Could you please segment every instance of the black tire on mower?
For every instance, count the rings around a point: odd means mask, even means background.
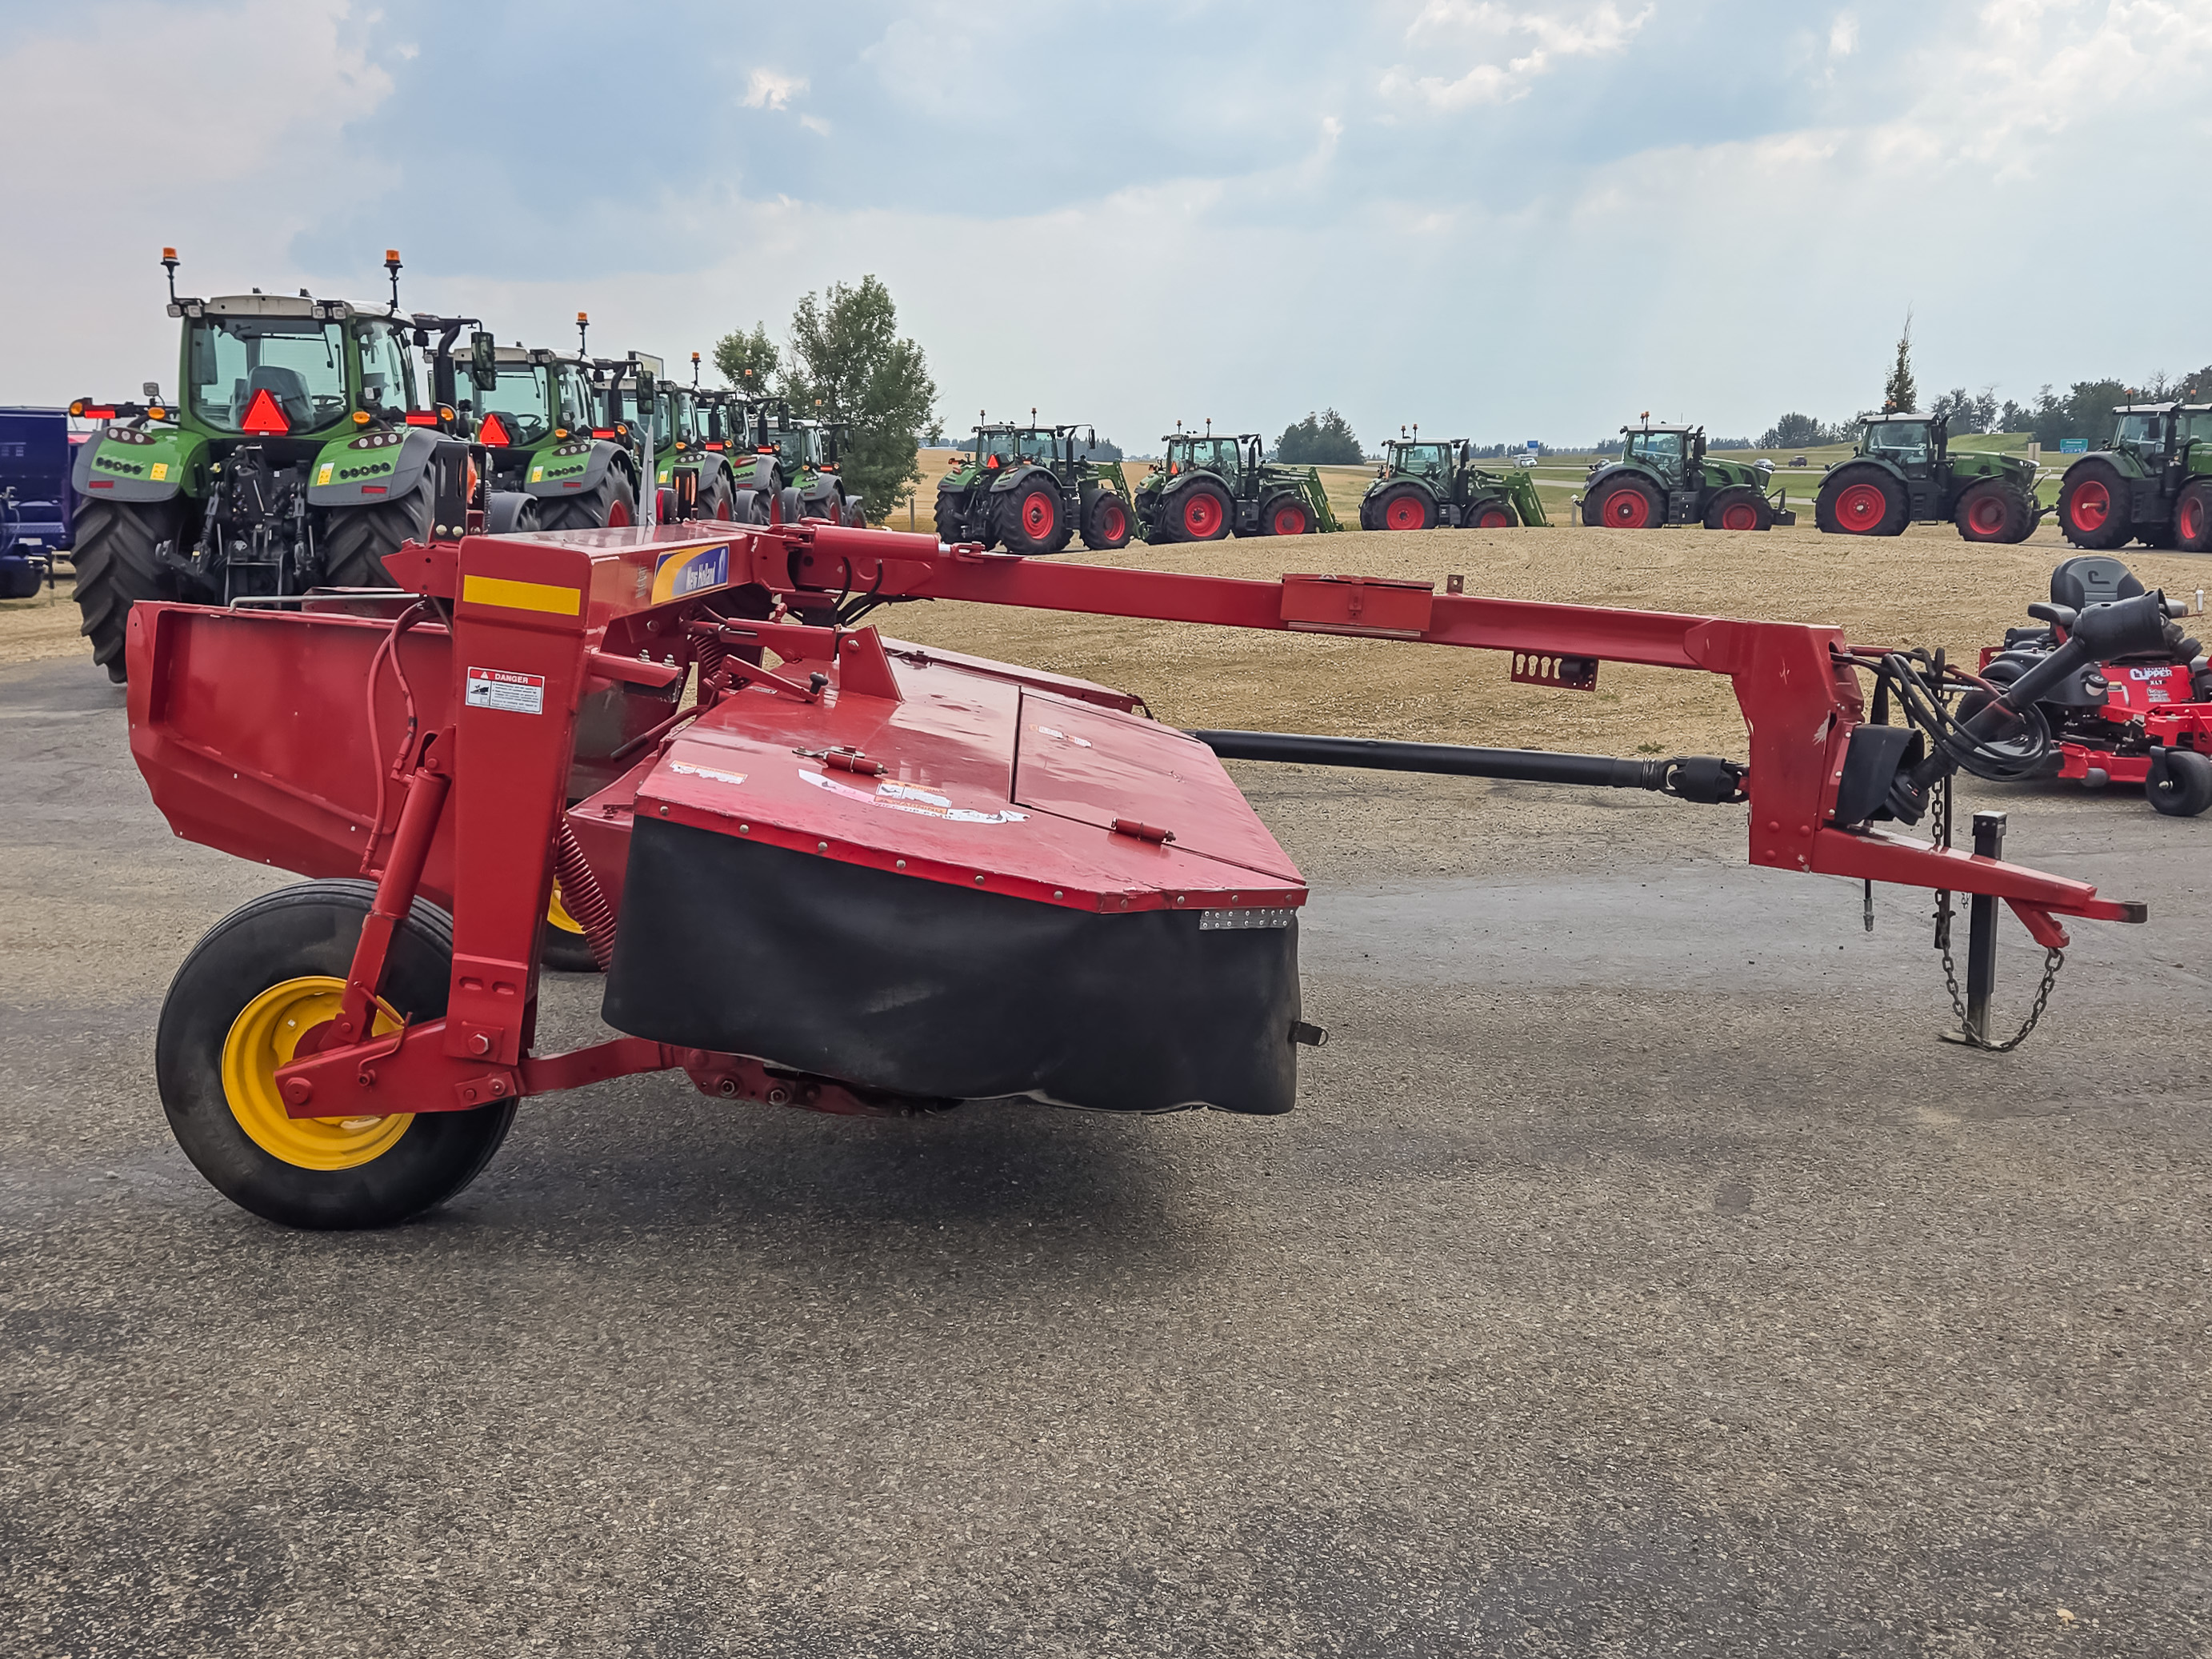
[[[1096,550],[1113,550],[1127,546],[1131,538],[1136,520],[1128,503],[1118,492],[1102,489],[1097,492],[1085,513],[1081,538],[1087,548]]]
[[[997,497],[994,504],[994,518],[997,536],[1010,552],[1021,555],[1051,555],[1066,548],[1074,531],[1058,486],[1049,477],[1040,473],[1028,477]]]
[[[130,503],[79,498],[75,524],[75,597],[82,614],[82,634],[92,641],[94,660],[117,684],[125,681],[125,647],[129,611],[135,602],[179,598],[178,575],[160,562],[155,550],[160,543],[178,538],[184,515],[183,503],[178,500],[153,503]]]
[[[1961,538],[1971,542],[1991,544],[2011,544],[2025,539],[2035,523],[2034,508],[2022,490],[2007,480],[1989,477],[1972,484],[1958,496],[1952,518]]]
[[[324,880],[289,886],[252,901],[221,921],[189,954],[171,986],[161,1012],[155,1053],[157,1088],[177,1143],[212,1185],[243,1208],[281,1224],[313,1229],[376,1228],[404,1220],[453,1196],[477,1176],[507,1135],[514,1103],[470,1110],[339,1121],[285,1119],[269,1076],[305,1031],[285,1021],[319,1022],[335,1003],[336,992],[278,988],[309,977],[341,988],[375,889],[366,880]],[[381,1000],[410,1022],[440,1017],[445,1009],[453,950],[451,918],[421,900],[391,939]],[[265,1040],[253,1038],[258,1021],[268,1021]]]
[[[1772,507],[1758,489],[1749,485],[1733,485],[1717,491],[1707,503],[1702,523],[1706,529],[1767,532],[1773,526]]]
[[[1894,536],[1901,534],[1908,523],[1909,499],[1902,483],[1879,465],[1846,465],[1826,476],[1815,500],[1815,526],[1824,533],[1863,536]]]
[[[1666,523],[1666,505],[1656,489],[1640,477],[1631,475],[1607,480],[1601,489],[1586,494],[1583,503],[1585,526],[1638,529],[1662,527]]]
[[[2212,550],[2212,483],[2197,480],[2184,486],[2176,497],[2173,511],[2174,546],[2179,550],[2194,553]]]
[[[2059,704],[2039,704],[2052,738],[2050,751],[2027,777],[2036,779],[2053,778],[2063,769],[2064,758],[2059,748],[2070,713]],[[1952,711],[1954,720],[1961,726],[1970,721],[1993,700],[1992,694],[1978,688],[1964,690]],[[2014,659],[2003,659],[1991,664],[1981,677],[1995,686],[2009,685],[2026,670],[2023,664]]]
[[[1296,492],[1285,490],[1273,495],[1262,502],[1259,517],[1260,533],[1273,536],[1299,536],[1313,532],[1315,526],[1311,510],[1305,499]]]
[[[636,495],[629,479],[611,467],[596,489],[573,495],[541,498],[540,514],[541,527],[547,530],[588,529],[635,523],[637,514]]]
[[[2145,787],[2147,799],[2162,815],[2194,817],[2212,806],[2212,758],[2191,750],[2161,749],[2152,759]]]
[[[2094,459],[2069,466],[2061,483],[2057,509],[2062,532],[2071,544],[2090,550],[2111,550],[2124,544],[2132,534],[2130,484],[2110,462]]]

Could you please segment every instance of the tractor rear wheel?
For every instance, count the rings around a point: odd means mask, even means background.
[[[1310,532],[1313,528],[1312,514],[1305,501],[1293,493],[1285,492],[1275,495],[1263,504],[1261,515],[1262,533],[1277,536],[1301,536]]]
[[[1514,528],[1518,520],[1512,506],[1501,497],[1477,501],[1468,507],[1465,520],[1467,526],[1486,529]]]
[[[1632,529],[1652,527],[1665,523],[1664,504],[1658,492],[1650,484],[1633,476],[1608,481],[1597,494],[1585,499],[1584,523],[1594,526]]]
[[[1011,552],[1020,555],[1050,555],[1065,549],[1073,533],[1059,487],[1052,478],[1040,472],[1029,477],[997,498],[994,514],[999,538]]]
[[[1201,478],[1187,486],[1168,509],[1174,530],[1173,540],[1189,542],[1203,542],[1223,538],[1230,532],[1233,517],[1230,499],[1224,489],[1206,478]]]
[[[776,516],[784,525],[796,524],[807,515],[807,509],[797,486],[784,486],[776,495]]]
[[[2107,461],[2091,459],[2070,467],[2062,481],[2057,508],[2063,534],[2072,544],[2092,550],[2107,550],[2124,544],[2132,533],[2130,507],[2131,494],[2128,481]]]
[[[964,539],[958,532],[962,527],[960,497],[954,492],[940,491],[937,496],[933,511],[933,519],[937,536],[941,543],[951,544]]]
[[[1825,478],[1816,500],[1815,521],[1822,532],[1868,536],[1895,536],[1904,532],[1910,505],[1901,482],[1877,466],[1842,467]]]
[[[1376,501],[1374,517],[1380,529],[1395,532],[1425,530],[1433,527],[1437,521],[1436,506],[1427,492],[1412,483],[1402,483],[1382,492]]]
[[[2189,552],[2202,552],[2212,548],[2212,484],[2194,481],[2183,488],[2176,501],[2172,521],[2175,547]]]
[[[251,1212],[289,1226],[320,1229],[380,1227],[398,1222],[453,1196],[477,1176],[508,1133],[514,1103],[465,1111],[311,1119],[289,1117],[273,1073],[317,1042],[340,1006],[355,946],[375,893],[372,882],[329,879],[289,886],[255,899],[223,919],[197,945],[179,970],[162,1006],[156,1042],[156,1085],[174,1137],[189,1158],[219,1191]],[[453,947],[450,917],[421,900],[391,938],[374,1029],[380,1034],[444,1013]]]
[[[125,681],[125,647],[128,615],[135,602],[178,598],[178,577],[157,557],[157,544],[178,538],[184,514],[181,501],[138,504],[80,498],[75,524],[75,597],[82,614],[82,634],[92,640],[94,660],[117,684]]]
[[[577,495],[541,498],[540,526],[550,531],[623,526],[636,521],[636,496],[628,479],[611,468],[597,488]]]
[[[843,514],[842,522],[847,528],[866,528],[867,524],[863,499],[857,495],[846,495],[842,498]]]
[[[543,527],[538,498],[520,491],[494,490],[490,493],[486,520],[487,533],[501,534],[538,531]]]
[[[2212,807],[2212,757],[2188,750],[2161,749],[2152,759],[2145,786],[2147,796],[2156,811],[2167,816],[2194,817]]]
[[[765,525],[769,516],[765,499],[760,492],[749,489],[739,489],[733,493],[732,500],[732,520],[740,525]]]
[[[410,495],[385,502],[332,511],[319,540],[324,585],[337,587],[387,587],[394,585],[383,561],[409,540],[428,543],[433,520],[434,485],[427,472]]]
[[[699,520],[719,522],[732,521],[733,516],[733,494],[726,477],[718,472],[699,487],[694,504],[694,517]]]
[[[1960,495],[1954,507],[1954,520],[1960,536],[1968,541],[1990,544],[2014,544],[2024,539],[2033,528],[2035,512],[2022,491],[2005,480],[1991,478],[1975,483]]]
[[[1112,550],[1125,547],[1132,538],[1133,522],[1127,502],[1116,492],[1102,489],[1096,494],[1087,511],[1082,536],[1085,547],[1097,550]]]
[[[1702,523],[1709,529],[1745,532],[1771,530],[1773,521],[1771,509],[1763,495],[1749,485],[1736,485],[1717,490],[1708,503]]]

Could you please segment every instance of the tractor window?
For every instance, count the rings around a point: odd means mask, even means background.
[[[1442,477],[1449,472],[1449,464],[1447,445],[1422,443],[1401,445],[1396,468],[1401,473],[1429,477]]]
[[[1682,434],[1671,432],[1634,432],[1628,434],[1626,455],[1657,461],[1667,462],[1680,460],[1682,454]]]
[[[2200,442],[2212,442],[2212,411],[2185,412],[2179,416],[2179,435],[2182,440],[2194,440]]]
[[[2128,413],[2119,417],[2114,442],[2128,444],[2140,449],[2156,451],[2163,448],[2162,416],[2156,413]]]
[[[1201,439],[1192,441],[1189,464],[1194,466],[1209,469],[1233,477],[1241,471],[1239,447],[1233,440],[1218,439]]]
[[[349,410],[342,330],[337,324],[317,324],[302,319],[209,318],[191,325],[189,349],[191,406],[198,417],[216,430],[239,433],[257,391],[269,390],[295,431],[315,431],[337,422]]]
[[[988,458],[995,457],[1002,466],[1010,464],[1014,459],[1013,435],[1005,431],[977,434],[976,461],[980,465]]]
[[[553,370],[536,365],[503,365],[498,370],[498,385],[491,391],[477,391],[479,414],[498,413],[515,443],[532,444],[546,435],[552,421],[548,380]]]
[[[580,428],[587,431],[598,425],[592,388],[583,371],[573,367],[564,367],[560,370],[562,397],[562,422],[572,428]]]
[[[1927,423],[1917,422],[1870,422],[1866,428],[1864,447],[1869,455],[1879,455],[1902,465],[1925,463],[1929,459],[1931,449],[1930,429]]]
[[[366,322],[356,325],[361,355],[362,406],[370,410],[397,414],[417,407],[412,360],[398,331],[385,322]]]
[[[1049,464],[1054,459],[1055,434],[1049,431],[1030,430],[1019,434],[1018,451],[1020,459]]]

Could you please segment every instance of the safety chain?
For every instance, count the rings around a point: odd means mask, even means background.
[[[2030,1011],[2016,1034],[2003,1042],[1991,1042],[1972,1029],[1957,983],[1955,966],[1948,945],[1941,952],[1946,983],[1959,1024],[1961,1039],[1969,1046],[1996,1053],[2007,1053],[2018,1047],[2035,1028],[2042,1016],[2065,956],[2059,947],[2047,947],[2043,975]]]

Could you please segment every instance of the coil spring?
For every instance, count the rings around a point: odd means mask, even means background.
[[[562,904],[582,930],[594,961],[602,973],[610,968],[616,931],[616,921],[585,855],[568,823],[562,822],[555,850]]]

